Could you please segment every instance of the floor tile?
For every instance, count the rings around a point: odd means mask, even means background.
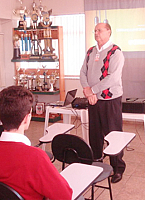
[[[112,185],[113,200],[145,200],[145,166],[145,135],[144,126],[142,122],[132,121],[124,121],[123,124],[123,131],[130,132],[134,132],[136,135],[135,139],[130,143],[124,151],[124,156],[123,158],[126,163],[126,169],[123,176],[122,180],[118,183],[114,184],[110,184]],[[33,146],[39,143],[39,138],[43,136],[44,128],[44,122],[38,122],[32,121],[30,125],[30,128],[25,133],[29,139],[30,139]],[[95,188],[95,199],[100,200],[110,200],[109,192],[108,190],[100,189]],[[75,134],[81,137],[82,136],[81,129],[80,121],[75,121],[75,125],[79,128],[71,130],[71,134]],[[62,164],[58,160],[53,163],[56,168],[57,168],[60,173]],[[84,197],[89,198],[90,198],[91,194],[91,187],[84,192]],[[46,145],[46,149],[47,151],[51,151],[51,143]],[[109,164],[109,159],[110,158],[106,157],[104,162]],[[101,183],[102,184],[107,184],[106,180]],[[60,124],[63,121],[59,121]],[[42,146],[38,147],[42,149]],[[71,121],[74,122],[74,120]],[[51,123],[48,124],[51,125]]]

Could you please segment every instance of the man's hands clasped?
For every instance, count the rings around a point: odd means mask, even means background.
[[[97,98],[96,94],[93,93],[90,87],[85,87],[83,90],[83,92],[86,98],[88,99],[89,103],[89,104],[93,105],[96,104],[98,99]]]

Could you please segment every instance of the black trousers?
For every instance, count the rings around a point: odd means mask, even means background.
[[[89,137],[90,145],[93,151],[94,157],[96,159],[98,159],[102,157],[103,148],[104,142],[104,136],[106,136],[109,132],[114,131],[122,131],[122,97],[121,97],[111,100],[98,100],[98,102],[94,105],[88,105],[89,121]],[[114,170],[114,173],[123,173],[126,167],[125,163],[122,159],[123,155],[123,150],[119,155],[110,157],[110,163]]]

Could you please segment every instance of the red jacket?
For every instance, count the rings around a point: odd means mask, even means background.
[[[36,147],[28,146],[23,143],[19,142],[10,142],[0,141],[0,181],[7,184],[13,188],[26,200],[41,200],[46,197],[52,200],[71,200],[72,194],[72,190],[69,186],[65,179],[61,176],[50,160],[46,153],[42,150]]]

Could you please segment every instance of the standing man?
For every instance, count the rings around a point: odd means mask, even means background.
[[[105,135],[112,131],[122,131],[122,96],[123,92],[122,85],[122,71],[124,63],[124,57],[122,52],[119,47],[115,45],[110,41],[111,31],[111,26],[106,23],[100,23],[95,26],[95,40],[97,41],[97,45],[90,48],[87,52],[80,74],[80,78],[81,84],[83,88],[83,92],[85,96],[88,100],[89,124],[89,136],[90,144],[92,148],[94,155],[94,159],[101,159],[103,150],[104,138]],[[125,169],[125,163],[122,159],[123,155],[123,150],[118,156],[110,157],[110,164],[113,166],[114,174],[110,182],[115,183],[121,180],[123,173]]]

